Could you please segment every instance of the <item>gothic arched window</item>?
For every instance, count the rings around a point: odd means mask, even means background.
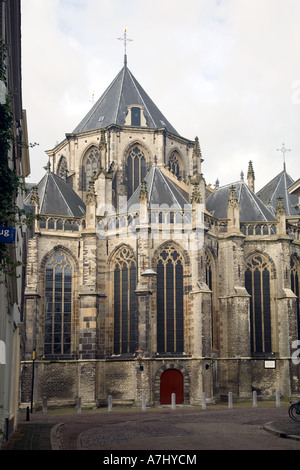
[[[115,259],[114,266],[114,354],[134,353],[137,349],[137,333],[138,329],[137,320],[137,311],[135,289],[136,291],[136,263],[133,252],[128,248],[124,246],[118,253]]]
[[[60,159],[57,170],[57,175],[64,179],[66,179],[66,178],[68,174],[68,170],[67,161],[65,157],[63,155]]]
[[[184,316],[183,283],[183,259],[177,249],[172,245],[168,245],[160,253],[157,264],[157,351],[160,353],[180,353],[184,352]]]
[[[45,357],[62,356],[71,355],[71,327],[72,305],[72,270],[70,261],[63,252],[60,251],[53,254],[47,261],[45,269],[45,323],[44,346],[44,351]]]
[[[144,154],[142,150],[136,145],[130,152],[128,156],[127,163],[127,170],[128,192],[128,197],[130,197],[134,192],[143,180],[146,174],[146,159]]]
[[[298,334],[298,338],[300,338],[300,301],[299,297],[300,291],[300,263],[296,261],[298,260],[292,258],[291,261],[291,288],[294,293],[297,297],[297,305],[296,309],[297,313],[297,320]]]
[[[210,290],[212,291],[213,287],[212,278],[212,265],[210,256],[206,253],[205,263],[206,275],[206,283]]]
[[[270,278],[270,269],[267,261],[261,254],[255,254],[246,265],[245,278],[245,286],[250,296],[250,321],[251,343],[251,351],[253,354],[272,353],[271,314]]]
[[[86,191],[88,188],[89,183],[94,174],[97,173],[100,168],[100,154],[97,148],[95,147],[91,148],[84,158],[82,167],[81,172],[81,182],[80,189],[84,191]]]
[[[181,161],[180,156],[177,151],[173,151],[169,157],[168,166],[169,171],[174,174],[177,178],[177,179],[181,180],[183,177],[183,169],[181,168],[180,159]]]

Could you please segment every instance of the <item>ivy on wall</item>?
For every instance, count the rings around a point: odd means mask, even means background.
[[[5,103],[0,105],[0,226],[11,227],[22,226],[25,224],[29,227],[32,223],[34,217],[32,213],[27,213],[17,205],[17,195],[25,193],[25,183],[23,177],[18,175],[10,161],[13,157],[13,147],[23,145],[15,141],[14,134],[14,125],[12,105],[12,97],[8,93]],[[17,265],[22,264],[19,262],[15,262],[12,252],[5,243],[0,243],[0,271],[8,275],[15,275],[15,269]],[[0,44],[1,67],[0,65],[0,80],[6,85],[5,46],[2,40]]]

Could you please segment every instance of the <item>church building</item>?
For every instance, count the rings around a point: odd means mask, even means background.
[[[174,392],[177,404],[201,404],[204,391],[208,401],[218,400],[232,392],[234,399],[251,399],[254,390],[261,399],[273,397],[278,389],[283,396],[290,397],[299,393],[299,367],[293,359],[292,343],[299,338],[300,216],[298,197],[287,190],[294,183],[285,170],[256,194],[254,170],[250,161],[246,181],[242,173],[239,180],[225,186],[207,186],[202,171],[202,156],[198,138],[192,141],[181,136],[150,98],[128,68],[126,54],[124,66],[89,112],[71,133],[67,133],[63,141],[47,152],[49,163],[44,176],[27,197],[25,205],[37,215],[28,248],[25,296],[25,330],[26,348],[22,365],[22,404],[27,405],[31,399],[37,408],[45,397],[49,405],[75,405],[80,396],[83,406],[106,406],[109,395],[116,404],[140,406],[144,394],[148,406],[170,404]]]

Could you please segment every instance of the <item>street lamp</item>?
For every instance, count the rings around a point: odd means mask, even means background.
[[[137,349],[139,350],[136,350],[136,357],[139,363],[139,370],[142,371],[143,371],[143,365],[141,363],[143,355],[143,351],[141,349]]]

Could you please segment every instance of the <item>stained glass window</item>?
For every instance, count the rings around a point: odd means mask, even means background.
[[[297,302],[296,306],[297,316],[298,338],[300,338],[300,301],[299,297],[300,289],[300,263],[295,260],[297,259],[292,259],[291,262],[291,288],[294,293],[297,297]]]
[[[245,286],[250,296],[250,321],[251,343],[251,351],[253,354],[272,353],[271,309],[270,286],[270,273],[267,260],[261,255],[255,255],[247,264],[245,275]]]
[[[64,179],[66,178],[68,170],[67,161],[65,157],[63,155],[60,159],[58,166],[57,172],[58,176],[59,176]]]
[[[169,171],[174,174],[177,178],[180,178],[181,174],[181,170],[179,160],[178,155],[176,151],[174,151],[170,156],[168,164]]]
[[[134,353],[138,349],[137,340],[137,309],[135,292],[136,286],[136,264],[133,253],[129,248],[125,247],[119,251],[116,257],[114,265],[114,354]]]
[[[56,252],[49,259],[46,265],[45,296],[45,324],[44,347],[44,353],[46,357],[70,355],[71,351],[71,325],[72,303],[72,268],[69,260],[63,252]]]
[[[183,272],[183,261],[182,257],[173,245],[168,245],[160,254],[157,264],[157,351],[160,353],[182,353],[184,350],[184,311]]]
[[[95,172],[96,174],[100,168],[101,163],[100,162],[100,155],[98,149],[94,148],[91,148],[85,157],[83,161],[82,171],[81,172],[81,180],[80,189],[86,191],[88,188],[89,183]]]
[[[130,152],[128,157],[127,164],[127,170],[128,192],[128,197],[130,197],[140,184],[143,180],[146,174],[146,159],[144,154],[141,149],[136,145]]]

